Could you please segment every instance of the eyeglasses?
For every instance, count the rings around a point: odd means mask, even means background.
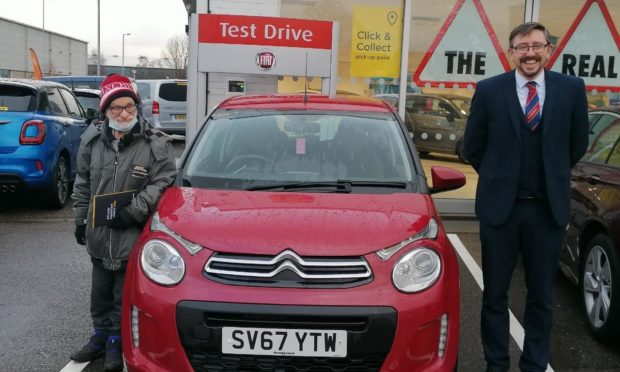
[[[119,115],[124,110],[129,114],[133,114],[136,110],[136,105],[132,103],[129,104],[125,106],[117,106],[119,105],[111,106],[107,109],[115,115]]]
[[[538,53],[543,51],[549,44],[548,43],[546,44],[535,44],[531,45],[525,44],[520,44],[514,47],[512,47],[512,49],[517,51],[518,53],[523,54],[527,53],[531,47],[533,52]]]

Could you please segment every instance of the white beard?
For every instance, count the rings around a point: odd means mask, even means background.
[[[131,131],[137,122],[138,121],[137,116],[134,116],[129,122],[125,123],[121,123],[109,117],[108,118],[109,127],[120,132],[126,133],[127,132]]]

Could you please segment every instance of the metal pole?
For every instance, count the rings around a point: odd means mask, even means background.
[[[101,76],[101,71],[100,40],[100,0],[97,0],[97,76]]]
[[[125,36],[131,35],[131,33],[124,33],[122,36],[122,60],[121,65],[122,63],[121,70],[121,74],[124,75],[124,70],[125,64],[124,64],[125,46]]]
[[[402,36],[401,53],[400,75],[399,84],[399,101],[398,112],[402,120],[405,121],[405,113],[407,90],[408,65],[409,49],[409,45],[411,25],[412,4],[412,0],[404,0]]]

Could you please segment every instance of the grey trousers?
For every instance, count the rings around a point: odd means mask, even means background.
[[[91,305],[90,309],[93,322],[93,326],[96,330],[100,330],[110,335],[120,335],[121,321],[121,307],[122,293],[126,268],[126,262],[125,260],[118,271],[112,271],[105,269],[101,260],[96,258],[90,258],[93,265],[92,275],[91,298]]]

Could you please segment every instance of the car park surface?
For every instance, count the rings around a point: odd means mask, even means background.
[[[12,193],[23,190],[41,192],[41,202],[53,208],[62,208],[68,199],[70,182],[74,179],[76,173],[75,162],[81,135],[88,125],[86,114],[72,93],[63,85],[57,83],[23,79],[0,79],[0,191]]]
[[[459,290],[457,258],[435,211],[430,193],[457,188],[465,184],[462,173],[441,167],[432,168],[432,188],[428,186],[412,144],[392,107],[378,100],[363,98],[330,98],[311,95],[306,103],[303,96],[252,96],[229,98],[214,111],[185,153],[176,184],[165,192],[129,258],[123,302],[123,350],[129,371],[144,371],[156,368],[182,370],[280,370],[318,368],[405,371],[453,371],[456,364],[459,323]]]
[[[617,340],[620,329],[620,107],[598,108],[590,112],[590,136],[587,152],[571,172],[571,216],[560,261],[560,267],[572,283],[578,285],[585,321],[594,336],[600,340],[609,341]]]

